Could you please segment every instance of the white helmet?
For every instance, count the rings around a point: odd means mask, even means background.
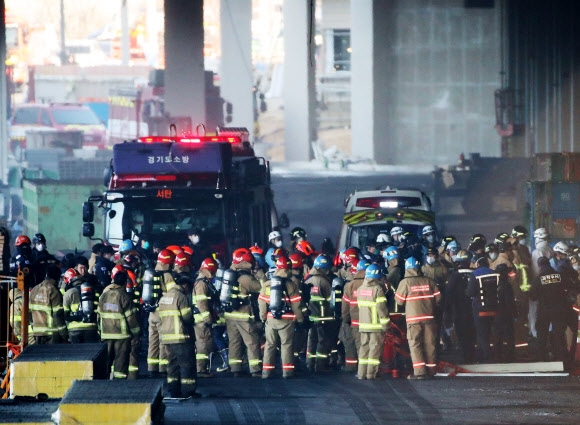
[[[377,236],[376,241],[376,243],[389,243],[391,242],[391,238],[387,234],[383,233],[381,233]]]
[[[548,233],[546,229],[544,228],[539,228],[534,231],[534,238],[546,240],[548,237]]]
[[[553,249],[554,252],[558,252],[567,255],[568,253],[569,248],[568,245],[561,241],[557,243],[556,244]]]
[[[392,238],[393,236],[403,234],[403,228],[399,226],[395,226],[390,230],[390,234]]]
[[[281,238],[281,233],[278,231],[271,231],[268,237],[269,241],[271,241],[277,238]]]
[[[434,233],[435,231],[435,230],[434,226],[431,225],[427,225],[423,227],[422,231],[422,235],[425,235],[429,233]]]

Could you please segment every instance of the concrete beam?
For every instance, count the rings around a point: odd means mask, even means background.
[[[6,45],[5,22],[5,0],[0,0],[0,12],[2,17],[0,20],[0,101],[0,183],[7,183],[7,176],[8,172],[7,165],[7,157],[9,149],[9,143],[7,129],[7,119],[9,118],[7,115],[7,88],[5,74]]]
[[[205,83],[203,50],[204,44],[203,19],[203,0],[164,0],[165,14],[165,109],[171,116],[189,116],[192,120],[193,128],[198,123],[205,123],[206,119],[205,104]]]
[[[284,139],[285,143],[285,161],[307,161],[313,158],[310,143],[317,138],[315,128],[315,93],[314,78],[315,74],[314,47],[314,0],[285,0],[283,5],[284,25],[285,29],[284,38],[284,89],[283,94],[285,111],[284,115],[285,127]]]

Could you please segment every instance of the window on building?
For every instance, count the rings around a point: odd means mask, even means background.
[[[351,71],[351,51],[350,30],[346,29],[335,29],[333,32],[333,67],[335,71]]]

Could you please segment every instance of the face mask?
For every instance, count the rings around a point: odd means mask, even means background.
[[[493,252],[489,254],[490,259],[493,261],[496,259],[497,259],[498,255],[497,253]]]
[[[520,239],[519,242],[520,245],[526,245],[526,240],[524,239]]]
[[[194,244],[198,244],[200,240],[199,236],[198,235],[194,235],[192,239],[192,243]]]
[[[282,242],[281,240],[277,240],[275,241],[275,245],[277,248],[281,248],[282,246]]]
[[[430,265],[435,264],[433,263],[437,260],[433,257],[427,257],[426,260],[426,262]]]
[[[427,242],[431,244],[434,242],[434,236],[432,235],[428,235],[426,238]]]
[[[577,271],[580,270],[580,264],[573,264],[574,271],[575,270]]]
[[[44,244],[36,244],[36,247],[37,251],[42,252],[45,248]]]
[[[142,246],[145,250],[149,249],[150,245],[151,244],[147,241],[145,241]]]

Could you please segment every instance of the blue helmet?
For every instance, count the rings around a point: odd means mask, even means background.
[[[383,253],[383,257],[387,260],[391,260],[399,258],[399,255],[398,248],[394,246],[388,246]]]
[[[455,252],[459,251],[460,248],[458,243],[456,242],[458,241],[452,240],[454,241],[449,242],[446,247],[446,250],[451,252]]]
[[[327,256],[322,254],[321,254],[314,260],[313,267],[324,270],[330,270],[332,265]]]
[[[134,248],[132,241],[128,239],[124,240],[123,240],[119,248],[120,253],[121,252],[125,252],[130,250]]]
[[[371,263],[370,261],[366,259],[363,259],[359,261],[356,268],[356,271],[359,271],[366,270]]]
[[[413,257],[408,257],[405,263],[405,269],[419,269],[420,267],[418,260]]]
[[[374,263],[372,263],[366,268],[365,277],[365,278],[372,279],[380,279],[384,277],[384,274],[380,266]]]

